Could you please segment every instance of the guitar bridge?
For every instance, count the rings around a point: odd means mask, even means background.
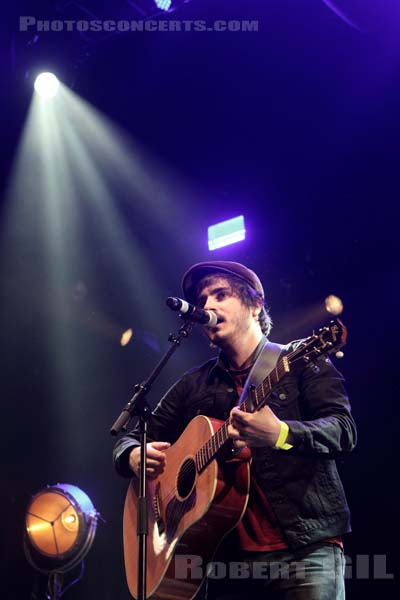
[[[160,491],[160,482],[158,482],[156,488],[156,490],[154,495],[152,505],[153,503],[153,511],[160,535],[165,532],[165,525],[163,520],[161,516],[161,507],[159,489]]]

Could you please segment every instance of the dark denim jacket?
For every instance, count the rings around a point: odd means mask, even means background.
[[[278,450],[270,448],[252,448],[253,460],[252,467],[272,506],[289,545],[294,548],[350,532],[350,515],[342,484],[337,471],[335,459],[351,451],[356,444],[356,431],[342,377],[328,358],[321,357],[314,366],[304,366],[286,375],[276,387],[270,405],[275,414],[290,426],[292,450]],[[174,443],[192,418],[200,414],[225,420],[238,400],[232,377],[224,366],[223,359],[211,359],[203,365],[188,372],[169,389],[154,411],[148,427],[148,441],[156,440]],[[137,445],[137,428],[117,441],[114,449],[114,462],[118,472],[127,477],[132,475],[128,466],[128,455],[133,446]]]

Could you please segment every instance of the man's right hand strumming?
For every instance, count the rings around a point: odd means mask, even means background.
[[[166,456],[165,451],[169,448],[171,444],[167,442],[152,442],[147,444],[146,448],[147,452],[146,463],[146,474],[149,479],[155,479],[163,472],[166,464]],[[136,476],[139,476],[140,466],[140,446],[136,446],[131,452],[129,456],[129,463],[130,469],[134,472]]]

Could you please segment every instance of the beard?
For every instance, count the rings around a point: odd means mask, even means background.
[[[236,312],[235,315],[224,320],[219,324],[214,327],[206,329],[206,335],[212,344],[222,348],[226,345],[231,345],[243,338],[247,333],[251,327],[252,319],[247,308],[242,306],[242,309]]]

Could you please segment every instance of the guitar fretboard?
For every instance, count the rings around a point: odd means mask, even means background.
[[[281,358],[268,376],[257,386],[246,386],[239,403],[241,410],[248,412],[255,412],[266,404],[274,386],[290,371],[293,364],[301,360],[307,364],[313,358],[332,353],[340,348],[346,343],[347,335],[347,329],[339,319],[334,319],[327,325],[321,328],[315,333],[304,340],[293,350]],[[211,438],[200,448],[195,457],[197,473],[200,473],[215,458],[217,454],[229,440],[228,433],[229,417]]]
[[[265,405],[274,387],[290,369],[289,362],[290,354],[281,358],[271,373],[257,386],[250,386],[246,388],[240,400],[239,405],[242,411],[249,412],[255,412]],[[197,471],[200,472],[215,458],[217,454],[228,441],[228,427],[231,422],[229,417],[211,438],[200,448],[195,457]]]

